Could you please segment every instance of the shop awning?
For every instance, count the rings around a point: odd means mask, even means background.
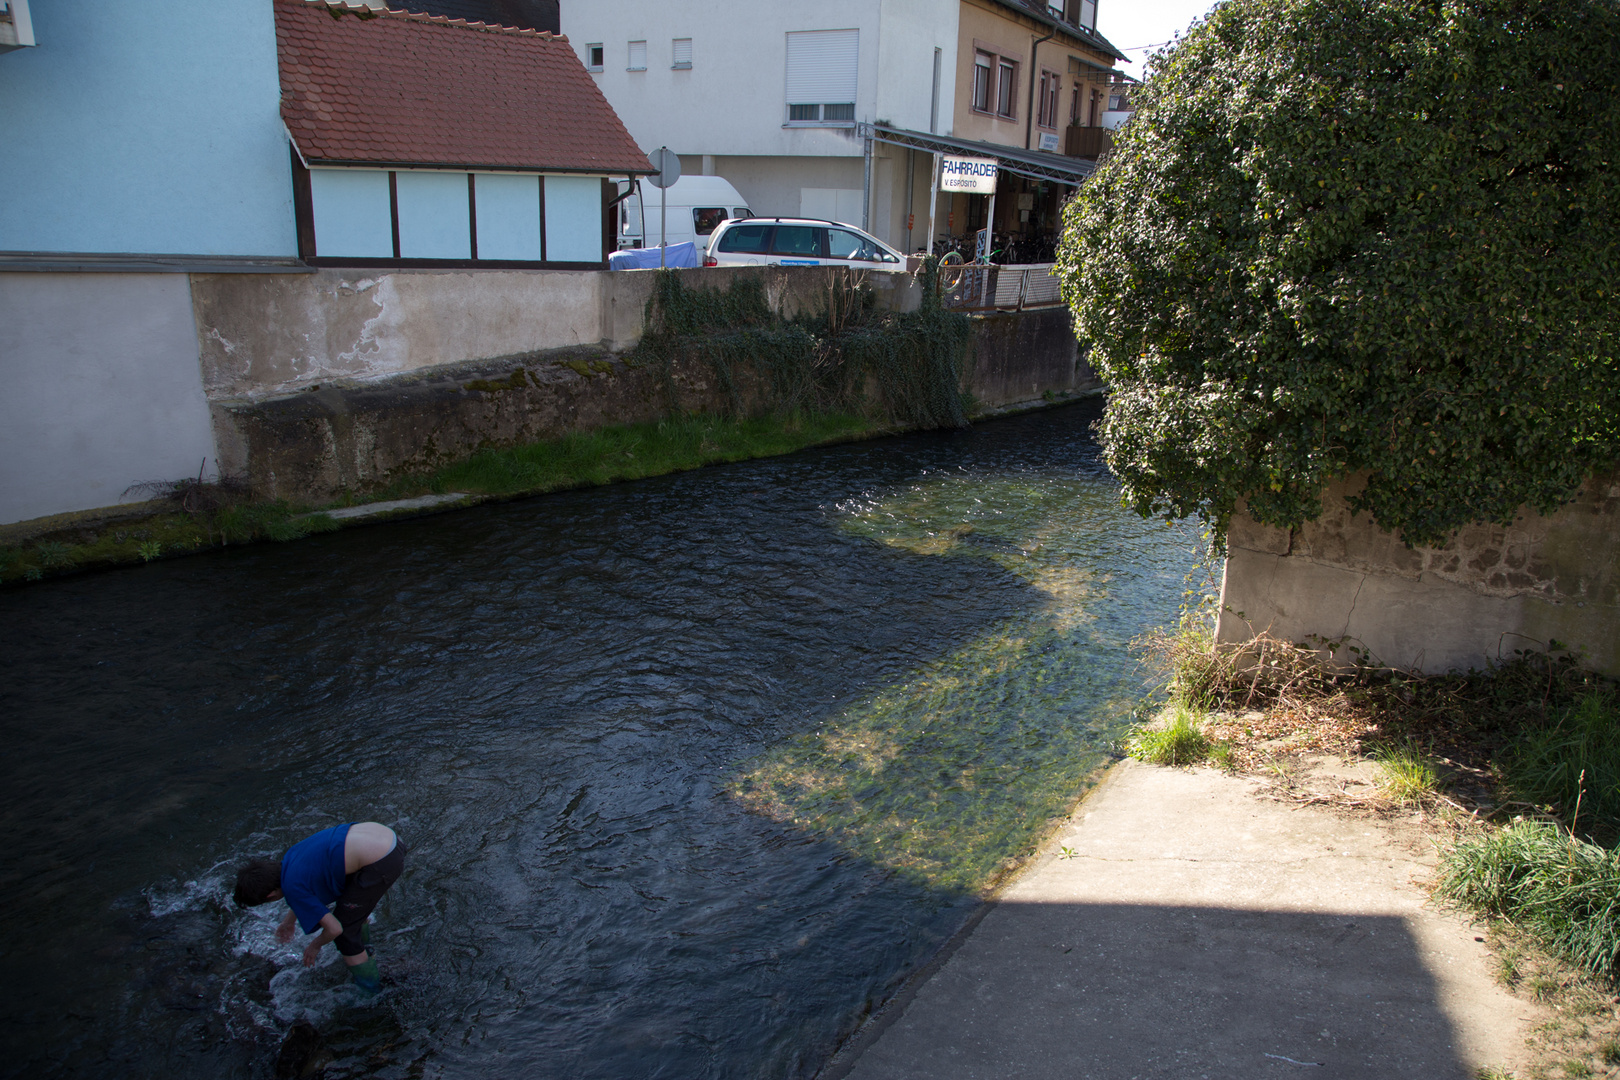
[[[991,158],[996,160],[1000,170],[1035,179],[1076,187],[1096,170],[1096,161],[1069,157],[1064,155],[894,128],[887,125],[862,123],[858,134],[864,139],[934,153]]]

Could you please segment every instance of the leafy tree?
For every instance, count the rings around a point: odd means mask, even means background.
[[[1318,515],[1324,481],[1365,471],[1368,485],[1352,504],[1412,543],[1435,543],[1468,520],[1510,521],[1522,503],[1547,512],[1570,499],[1585,476],[1620,453],[1620,369],[1615,354],[1620,278],[1620,4],[1603,0],[1228,0],[1155,60],[1114,151],[1067,209],[1059,262],[1066,298],[1111,394],[1100,432],[1109,463],[1141,514],[1200,515],[1221,531],[1239,499],[1258,520],[1289,528]]]

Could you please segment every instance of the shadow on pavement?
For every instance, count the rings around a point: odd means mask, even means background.
[[[909,1080],[913,1078],[1064,1078],[1068,1080],[1229,1080],[1276,1077],[1460,1080],[1476,1075],[1455,1049],[1454,1028],[1440,1002],[1439,988],[1403,918],[1389,916],[1144,905],[1040,904],[1005,902],[992,908],[967,942],[906,1001],[896,1001],[887,1018],[822,1075],[824,1080]]]

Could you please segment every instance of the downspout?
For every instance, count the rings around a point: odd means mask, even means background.
[[[1058,33],[1054,32],[1032,41],[1030,68],[1030,79],[1028,101],[1028,113],[1026,117],[1026,136],[1024,149],[1030,149],[1034,111],[1034,101],[1038,68],[1037,50],[1039,45],[1056,37]]]

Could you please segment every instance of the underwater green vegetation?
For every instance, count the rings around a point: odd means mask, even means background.
[[[846,533],[917,556],[987,560],[1022,579],[1040,598],[1031,611],[1005,619],[896,684],[876,689],[838,712],[817,728],[741,765],[728,790],[754,811],[830,839],[866,860],[934,888],[982,893],[1038,846],[1054,822],[1069,811],[1090,776],[1111,759],[1114,740],[1128,724],[1140,690],[1097,650],[1124,646],[1099,627],[1096,613],[1110,602],[1111,575],[1100,569],[1095,536],[1119,513],[1113,491],[1074,476],[929,477],[903,490],[842,507],[838,524]]]

